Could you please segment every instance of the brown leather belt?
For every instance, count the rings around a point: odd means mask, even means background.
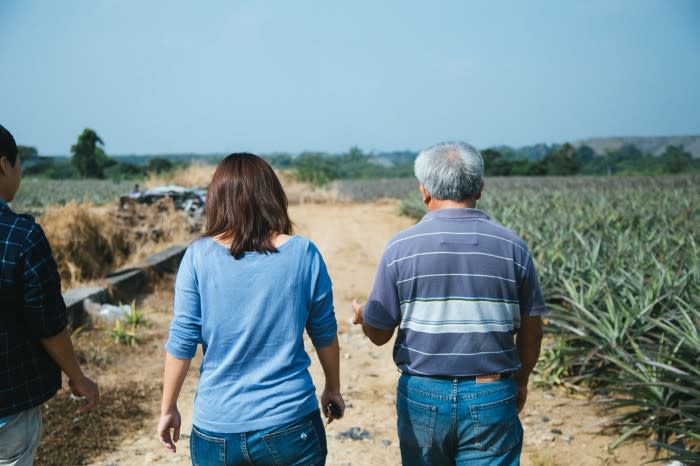
[[[435,376],[423,375],[405,374],[412,376],[427,377],[446,380],[473,380],[477,383],[485,383],[494,382],[505,379],[511,377],[512,373],[505,373],[501,374],[497,373],[493,373],[491,374],[484,374],[476,376]]]
[[[501,374],[485,374],[474,377],[477,384],[482,383],[486,383],[498,381],[502,378]]]

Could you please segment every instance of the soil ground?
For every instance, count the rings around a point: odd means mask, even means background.
[[[92,413],[80,414],[65,389],[44,406],[44,436],[37,459],[39,465],[64,465],[81,464],[116,465],[190,464],[188,442],[191,428],[192,400],[197,386],[198,358],[193,363],[178,403],[183,419],[182,435],[175,455],[160,446],[155,433],[159,407],[163,352],[172,305],[172,276],[137,301],[138,308],[145,313],[146,324],[135,330],[138,346],[118,344],[112,326],[86,330],[73,337],[87,373],[97,379],[101,387],[102,405]],[[412,220],[396,215],[398,203],[389,201],[369,204],[319,204],[290,206],[290,213],[299,233],[315,242],[323,255],[333,280],[341,350],[342,391],[348,407],[344,418],[327,426],[328,465],[400,465],[394,405],[398,373],[392,360],[392,344],[377,348],[362,335],[361,329],[350,324],[352,298],[366,299],[373,280],[375,267],[386,242],[393,233],[412,224]],[[599,433],[607,420],[599,414],[595,402],[570,397],[562,392],[531,387],[527,403],[521,417],[525,430],[522,465],[637,465],[653,458],[653,452],[640,443],[627,443],[613,450],[607,448],[615,438]],[[311,372],[318,389],[324,384],[321,369],[307,340],[307,349],[313,357]]]

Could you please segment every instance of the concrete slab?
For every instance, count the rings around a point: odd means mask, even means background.
[[[111,273],[105,277],[106,287],[82,287],[67,290],[62,294],[68,308],[70,325],[74,328],[86,322],[87,315],[82,304],[87,299],[97,303],[114,302],[130,302],[150,283],[156,280],[165,273],[175,273],[178,268],[188,244],[182,244],[173,246],[148,257],[133,267],[121,269]]]

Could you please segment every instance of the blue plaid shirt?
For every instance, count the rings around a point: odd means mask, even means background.
[[[61,373],[59,368],[44,349],[40,340],[57,334],[67,326],[67,314],[60,288],[60,280],[50,247],[42,230],[31,216],[15,214],[4,201],[0,200],[0,418],[17,413],[41,404],[53,396],[61,385]]]

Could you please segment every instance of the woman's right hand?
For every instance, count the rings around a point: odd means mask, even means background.
[[[325,389],[321,396],[321,402],[323,409],[323,415],[327,420],[327,424],[329,424],[335,419],[339,419],[343,417],[345,409],[345,404],[342,395],[338,392],[330,392]],[[337,407],[341,414],[332,414],[329,409],[329,404],[332,403]]]
[[[158,426],[158,433],[161,444],[168,450],[174,453],[176,452],[176,447],[175,442],[179,441],[181,421],[181,416],[176,406],[170,410],[161,414]],[[172,437],[171,434],[171,429],[173,429]]]

